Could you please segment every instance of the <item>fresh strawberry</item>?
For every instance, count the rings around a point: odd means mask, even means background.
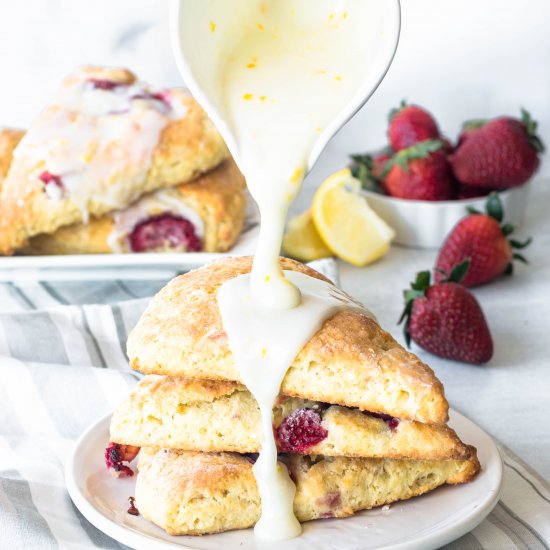
[[[350,169],[354,177],[360,180],[364,189],[380,193],[385,193],[384,179],[382,175],[384,171],[386,163],[392,158],[393,152],[388,148],[376,153],[351,155],[352,162],[350,165]]]
[[[437,260],[435,278],[439,281],[443,279],[442,273],[447,273],[456,265],[467,259],[471,262],[470,269],[461,284],[471,287],[483,284],[493,280],[503,274],[512,272],[512,260],[517,259],[526,263],[525,257],[512,250],[523,248],[529,245],[532,239],[522,242],[507,238],[514,230],[514,226],[510,224],[500,225],[504,215],[502,205],[498,196],[495,192],[488,199],[486,205],[486,215],[470,209],[471,214],[460,221],[453,229],[446,239],[441,249]]]
[[[409,105],[404,101],[402,101],[400,107],[391,111],[389,117],[389,123],[388,134],[391,147],[396,152],[409,147],[419,142],[431,139],[436,139],[440,137],[438,126],[431,114],[422,108],[414,105]]]
[[[476,364],[481,364],[489,361],[493,354],[493,341],[486,320],[479,304],[473,294],[459,282],[468,269],[468,261],[455,267],[447,282],[430,285],[430,271],[419,272],[411,290],[405,290],[405,309],[398,323],[405,321],[404,330],[406,342],[409,347],[411,339],[427,351],[441,357]]]
[[[450,166],[442,149],[444,144],[439,140],[426,140],[406,149],[401,150],[387,163],[383,174],[385,187],[390,195],[400,198],[433,201],[453,199],[455,184]]]
[[[462,184],[490,188],[507,188],[521,185],[530,179],[538,167],[539,163],[539,154],[544,151],[544,145],[536,134],[537,123],[533,121],[527,111],[522,110],[522,120],[506,117],[496,118],[484,124],[478,129],[470,131],[462,139],[462,143],[450,158],[453,170],[455,176]]]
[[[485,119],[475,119],[464,122],[462,126],[461,132],[458,137],[457,144],[457,148],[461,146],[464,142],[483,126],[486,124],[487,120]]]

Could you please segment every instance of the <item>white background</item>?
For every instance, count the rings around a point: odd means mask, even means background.
[[[436,115],[444,132],[454,139],[463,119],[517,113],[520,105],[527,107],[539,121],[543,137],[550,145],[550,0],[402,0],[403,23],[401,43],[394,63],[386,79],[369,103],[351,125],[333,144],[346,152],[384,145],[386,113],[404,97],[427,107]],[[86,63],[124,65],[130,67],[143,78],[159,85],[181,84],[171,53],[168,32],[168,0],[36,0],[4,1],[0,2],[0,125],[26,126],[52,94],[61,78],[76,65]],[[543,174],[550,175],[550,163],[545,163]]]

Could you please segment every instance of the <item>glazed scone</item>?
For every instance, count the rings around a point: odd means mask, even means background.
[[[38,235],[30,240],[29,245],[21,250],[20,254],[89,254],[134,252],[187,251],[226,252],[236,241],[243,227],[246,205],[245,180],[233,160],[229,159],[214,169],[192,181],[173,188],[160,190],[143,197],[123,211],[109,213],[99,218],[91,219],[88,224],[80,224],[64,227],[51,234]]]
[[[258,453],[261,445],[260,413],[257,403],[244,386],[230,382],[199,380],[152,375],[148,375],[141,380],[126,399],[116,409],[111,420],[110,440],[116,443],[140,447],[159,447],[208,452],[231,451],[241,453]],[[273,421],[279,452],[296,452],[315,455],[359,457],[408,458],[427,460],[464,459],[470,455],[468,447],[462,443],[454,431],[444,425],[430,425],[387,417],[382,418],[358,410],[291,397],[280,396],[273,412]],[[299,435],[306,423],[311,431],[306,440]]]
[[[167,531],[171,535],[198,535],[252,527],[260,517],[260,501],[250,459],[240,455],[227,453],[215,454],[199,453],[163,449],[159,450],[142,450],[135,489],[136,505],[141,515]],[[459,484],[471,480],[480,469],[474,448],[470,448],[470,456],[467,460],[425,461],[408,460],[312,457],[299,455],[280,455],[296,485],[294,512],[300,522],[321,518],[350,516],[356,512],[418,496],[445,484]]]
[[[8,172],[12,159],[13,151],[24,136],[24,131],[22,130],[10,128],[0,128],[0,188],[1,190],[2,183]]]
[[[322,327],[298,354],[282,382],[281,391],[284,395],[367,410],[371,412],[388,414],[397,418],[428,423],[445,423],[448,418],[448,406],[442,385],[431,369],[413,354],[407,351],[368,314],[354,309],[341,311],[323,323]],[[129,337],[127,347],[131,367],[144,373],[242,382],[224,331],[216,297],[218,288],[227,280],[250,271],[252,259],[248,257],[223,259],[174,279],[154,297]],[[298,262],[281,258],[282,269],[297,271],[322,279],[322,275]]]
[[[195,100],[182,88],[155,92],[126,70],[96,67],[82,67],[65,80],[56,98],[35,120],[17,147],[0,196],[0,253],[9,254],[25,245],[30,237],[43,233],[52,233],[60,227],[88,221],[90,217],[125,208],[144,194],[188,181],[213,168],[228,157],[228,151],[219,133]]]

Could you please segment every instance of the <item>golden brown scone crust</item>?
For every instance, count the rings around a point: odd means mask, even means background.
[[[144,194],[186,182],[215,167],[228,157],[229,153],[221,137],[201,107],[184,89],[171,89],[170,93],[171,103],[187,110],[184,117],[169,120],[161,133],[144,180],[120,183],[118,178],[98,181],[96,194],[89,197],[86,206],[91,217],[99,217],[108,212],[128,206]],[[49,199],[38,176],[45,168],[45,161],[36,162],[33,157],[25,154],[23,141],[20,154],[11,165],[0,196],[0,254],[10,254],[24,246],[30,237],[44,233],[52,233],[61,227],[84,221],[82,210],[68,197],[58,200]],[[64,81],[63,86],[67,88],[91,78],[106,79],[124,84],[135,82],[135,75],[124,69],[96,67],[84,67],[77,70]],[[33,124],[40,124],[57,114],[62,109],[59,105],[53,104],[46,108]],[[113,142],[112,155],[124,154],[130,144]],[[89,120],[90,116],[73,111],[71,117],[76,126],[82,120]],[[109,201],[102,199],[100,193],[109,193]]]
[[[246,208],[246,186],[244,178],[233,160],[228,159],[214,169],[192,181],[161,192],[168,195],[196,212],[204,223],[203,251],[208,252],[225,252],[235,243],[243,227]],[[51,234],[38,235],[29,241],[29,245],[21,250],[21,254],[43,255],[64,254],[106,254],[114,252],[109,242],[109,238],[115,228],[115,213],[109,213],[99,218],[93,219],[87,224],[78,224],[62,228]],[[138,203],[150,196],[147,195],[138,200]],[[127,246],[122,251],[131,252]]]
[[[283,380],[281,394],[387,414],[398,418],[426,423],[445,423],[448,418],[448,406],[442,385],[431,369],[417,357],[403,348],[368,315],[354,310],[344,310],[325,321],[321,328],[299,353]],[[242,382],[224,332],[216,298],[218,288],[226,281],[251,270],[251,257],[223,259],[174,279],[154,297],[129,337],[127,347],[131,367],[145,373]],[[300,263],[289,259],[281,259],[282,268],[297,271],[322,279],[320,274]]]
[[[127,399],[116,408],[111,421],[110,440],[117,443],[142,447],[157,447],[208,452],[228,451],[242,453],[258,453],[261,445],[261,429],[259,408],[256,401],[244,386],[237,383],[148,375],[139,382]],[[394,430],[382,419],[367,415],[358,410],[333,405],[329,407],[321,403],[294,397],[280,396],[273,415],[273,422],[276,427],[293,412],[303,408],[316,409],[322,420],[321,424],[328,433],[326,439],[304,452],[313,455],[360,457],[407,458],[428,460],[465,459],[470,453],[467,446],[462,443],[454,431],[444,425],[428,425],[413,421],[400,421]]]
[[[258,521],[260,513],[260,501],[250,461],[240,455],[227,453],[213,454],[168,450],[145,450],[141,452],[136,488],[136,505],[141,515],[164,529],[171,535],[198,535],[251,527]],[[382,459],[309,457],[298,455],[280,455],[296,484],[294,511],[300,522],[329,517],[346,517],[360,511],[421,495],[442,485],[464,483],[472,479],[480,469],[475,450],[472,446],[470,456],[467,460],[427,461]]]
[[[0,188],[1,190],[2,183],[8,172],[12,159],[13,152],[17,145],[24,135],[25,132],[23,130],[8,128],[0,128]]]

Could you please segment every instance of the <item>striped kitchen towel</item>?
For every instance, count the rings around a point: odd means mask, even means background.
[[[137,375],[129,371],[125,354],[126,338],[148,302],[147,298],[164,285],[160,281],[133,281],[85,282],[87,283],[6,283],[0,285],[0,550],[126,548],[98,530],[85,520],[71,502],[64,485],[64,462],[74,442],[87,426],[111,411],[135,384]],[[449,545],[448,549],[550,549],[550,485],[507,449],[500,447],[505,466],[505,480],[501,501],[485,521],[470,533]],[[334,263],[322,263],[321,267],[334,280]]]

